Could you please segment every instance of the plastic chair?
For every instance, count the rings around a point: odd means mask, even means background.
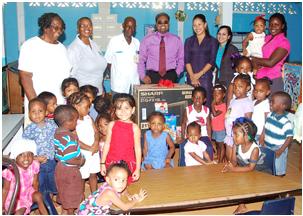
[[[284,198],[272,200],[269,200],[264,202],[261,210],[259,211],[250,211],[243,214],[246,215],[294,215],[295,197],[288,197]]]
[[[258,161],[256,166],[256,170],[268,173],[272,175],[274,175],[276,174],[275,167],[275,152],[272,150],[266,147],[260,146],[261,155]]]
[[[178,166],[182,167],[185,166],[186,166],[185,161],[185,156],[184,152],[185,154],[184,147],[186,142],[182,142],[184,143],[179,144],[179,157]]]

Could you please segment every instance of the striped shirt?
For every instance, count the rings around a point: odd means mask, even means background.
[[[292,125],[288,118],[286,114],[279,115],[279,114],[271,112],[266,119],[265,126],[265,145],[269,147],[280,146],[284,144],[287,137],[293,136],[293,130]]]
[[[77,165],[68,164],[68,161],[74,158],[81,157],[82,157],[80,150],[80,146],[78,142],[78,136],[67,130],[60,128],[58,128],[55,133],[54,142],[55,147],[56,151],[55,154],[55,158],[62,163],[67,166],[79,166]]]

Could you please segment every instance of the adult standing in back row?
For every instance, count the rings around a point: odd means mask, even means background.
[[[139,49],[140,43],[138,39],[132,36],[136,33],[136,20],[132,17],[126,17],[122,25],[123,29],[123,33],[113,37],[110,39],[105,55],[106,59],[110,68],[111,74],[111,89],[112,95],[119,93],[131,93],[131,87],[136,84],[140,84],[138,71],[137,70],[137,66],[139,58]]]
[[[28,117],[28,101],[36,97],[43,91],[48,91],[52,93],[56,96],[58,104],[64,104],[64,99],[61,92],[61,82],[70,75],[71,66],[69,62],[65,46],[59,42],[59,38],[65,30],[65,23],[59,15],[55,13],[44,13],[38,20],[39,32],[39,36],[35,36],[24,42],[20,49],[19,64],[18,68],[20,72],[20,78],[26,97],[24,101],[25,117],[25,125],[27,125],[30,121]]]
[[[185,57],[185,65],[187,73],[187,82],[195,87],[202,86],[206,91],[206,104],[209,109],[212,101],[212,78],[213,80],[212,68],[214,67],[215,63],[216,56],[218,44],[216,39],[210,36],[205,16],[202,14],[198,14],[194,16],[192,24],[194,33],[194,35],[186,39],[184,47]]]
[[[140,45],[139,63],[138,68],[140,79],[146,84],[154,83],[158,83],[160,79],[166,79],[170,80],[175,83],[178,81],[178,76],[183,72],[184,66],[184,52],[183,45],[181,39],[177,36],[168,32],[169,30],[169,24],[170,18],[168,14],[164,13],[160,13],[155,17],[156,25],[156,32],[148,35],[144,37]]]
[[[88,17],[81,17],[77,22],[77,29],[78,33],[75,38],[73,42],[69,45],[68,50],[68,56],[72,65],[71,76],[77,79],[80,87],[86,85],[91,85],[98,88],[98,94],[102,94],[104,89],[103,84],[103,74],[107,66],[107,63],[105,59],[100,53],[100,49],[96,42],[94,42],[91,38],[93,34],[93,25],[91,19]]]

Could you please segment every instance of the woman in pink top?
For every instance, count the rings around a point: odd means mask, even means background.
[[[286,38],[287,26],[284,15],[279,13],[275,13],[270,17],[269,22],[269,27],[270,35],[267,35],[265,39],[265,43],[262,48],[263,58],[259,58],[253,57],[252,60],[255,70],[258,70],[256,75],[258,79],[266,76],[273,82],[271,89],[273,93],[277,91],[284,91],[284,84],[282,78],[282,67],[284,63],[285,59],[286,59],[290,52],[290,41]]]

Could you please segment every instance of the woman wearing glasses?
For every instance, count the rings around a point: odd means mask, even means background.
[[[20,79],[26,95],[25,104],[25,126],[28,122],[28,101],[34,98],[43,91],[47,91],[53,93],[57,98],[57,103],[61,105],[64,101],[60,88],[62,81],[69,76],[70,72],[71,66],[68,60],[67,53],[65,46],[58,41],[58,39],[63,33],[65,29],[65,23],[59,15],[55,13],[45,13],[38,19],[39,35],[31,38],[24,42],[20,49],[19,64],[18,68],[20,71]]]
[[[103,74],[107,66],[107,63],[105,59],[100,53],[100,49],[98,45],[91,39],[93,32],[93,25],[91,19],[87,17],[81,17],[77,22],[77,27],[78,33],[75,38],[73,42],[69,45],[68,50],[68,56],[72,66],[71,76],[77,79],[80,87],[86,85],[91,85],[98,88],[98,93],[101,94],[103,93]]]
[[[195,87],[202,86],[206,91],[206,104],[209,109],[212,101],[212,81],[213,77],[212,68],[214,67],[217,50],[217,43],[216,39],[210,36],[206,19],[203,14],[196,14],[193,19],[192,24],[194,35],[186,39],[184,47],[185,57],[185,65],[187,73],[187,82]]]
[[[155,17],[156,25],[156,32],[147,35],[143,39],[140,45],[139,52],[139,59],[138,70],[140,78],[145,84],[158,83],[161,79],[165,79],[170,80],[175,83],[178,81],[178,76],[183,72],[184,66],[184,52],[183,45],[181,39],[177,36],[173,34],[169,33],[169,24],[170,18],[168,14],[164,13],[160,13]]]

